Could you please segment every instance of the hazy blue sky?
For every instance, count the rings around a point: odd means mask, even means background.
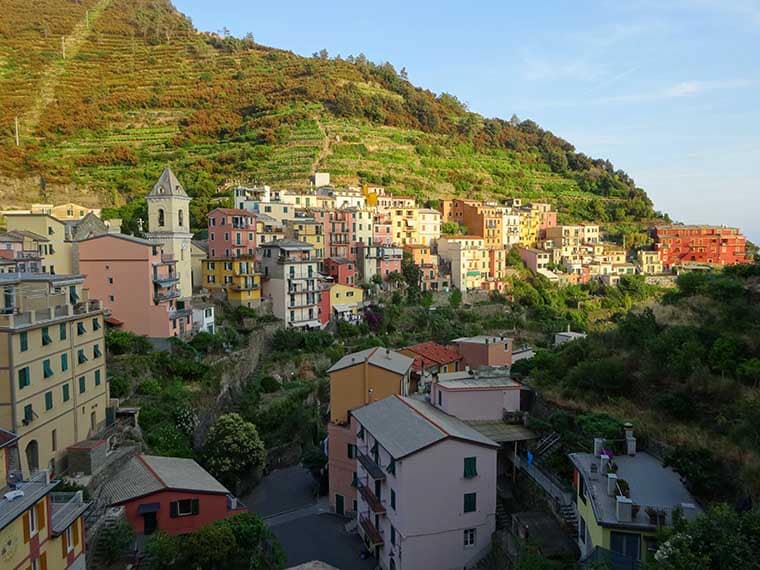
[[[406,67],[412,82],[437,92],[448,91],[467,103],[472,110],[488,116],[531,118],[593,157],[609,158],[648,191],[658,209],[668,212],[675,220],[696,223],[723,223],[741,226],[757,244],[760,240],[760,0],[545,0],[541,2],[389,0],[382,2],[312,1],[262,2],[239,0],[173,0],[201,30],[216,31],[226,26],[236,36],[252,32],[257,42],[308,55],[324,47],[332,55],[364,54],[374,61],[391,61],[397,68]]]

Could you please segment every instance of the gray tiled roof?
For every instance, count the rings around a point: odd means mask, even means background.
[[[313,248],[312,244],[305,242],[295,240],[291,239],[279,239],[281,240],[276,240],[262,244],[262,248],[275,247],[286,250],[310,250]]]
[[[149,197],[164,197],[168,196],[190,198],[168,165],[164,170],[148,196]]]
[[[424,448],[449,438],[455,438],[486,446],[499,447],[496,443],[481,434],[460,420],[441,411],[426,402],[400,396],[392,396],[350,412],[364,428],[377,439],[386,451],[396,460],[412,454]]]
[[[374,347],[346,355],[335,363],[328,369],[328,373],[333,372],[359,364],[364,362],[396,373],[402,375],[406,374],[412,366],[414,359],[392,350],[379,347]]]
[[[143,455],[134,457],[120,470],[118,474],[105,484],[103,490],[103,496],[107,498],[111,504],[127,501],[139,497],[164,489],[176,489],[229,494],[228,490],[192,459],[152,456]]]
[[[0,529],[2,529],[14,521],[39,500],[46,495],[58,484],[58,480],[50,481],[45,472],[40,472],[16,488],[23,493],[20,497],[10,500],[3,496],[11,490],[7,488],[2,489],[2,494],[0,494]]]

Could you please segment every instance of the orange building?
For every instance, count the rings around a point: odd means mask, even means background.
[[[503,214],[500,208],[494,203],[482,202],[471,200],[463,200],[455,199],[452,205],[452,215],[455,221],[465,226],[469,234],[481,237],[484,241],[484,247],[488,249],[503,247]]]
[[[703,263],[721,265],[730,265],[747,263],[746,252],[746,239],[737,228],[720,226],[676,225],[654,227],[651,232],[655,243],[655,248],[660,254],[663,265],[665,269],[686,263]]]
[[[395,394],[407,395],[409,390],[410,372],[414,359],[389,349],[375,347],[347,355],[336,362],[328,371],[330,378],[330,422],[328,426],[328,461],[330,506],[337,514],[346,515],[356,512],[356,490],[353,485],[357,459],[362,460],[356,453],[356,437],[349,427],[349,411]]]

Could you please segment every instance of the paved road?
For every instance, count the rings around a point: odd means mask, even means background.
[[[347,520],[332,514],[311,514],[272,526],[272,531],[280,541],[287,555],[287,565],[292,566],[315,560],[319,560],[343,570],[373,570],[377,564],[373,559],[361,560],[360,555],[363,549],[361,541],[357,534],[347,534],[344,529]]]
[[[250,495],[242,498],[242,502],[253,512],[264,518],[270,517],[277,514],[300,509],[315,503],[314,491],[316,487],[316,482],[309,472],[300,465],[274,471],[263,478]]]

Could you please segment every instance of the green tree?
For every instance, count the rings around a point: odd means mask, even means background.
[[[266,460],[266,450],[255,425],[246,421],[237,413],[221,415],[209,431],[203,455],[205,465],[214,476],[227,486],[236,489],[244,478],[251,475],[257,470],[263,468]]]
[[[122,520],[114,526],[102,529],[98,536],[98,550],[101,552],[104,559],[108,564],[114,564],[124,559],[129,553],[134,540],[134,533],[129,524]]]
[[[736,369],[739,349],[737,342],[731,338],[722,336],[716,340],[711,349],[709,355],[709,361],[711,366],[715,369],[720,370],[722,376],[725,376],[726,372],[733,374]]]
[[[147,556],[148,566],[151,570],[161,570],[165,568],[170,568],[177,562],[180,557],[181,549],[180,537],[172,535],[160,531],[150,537],[145,547],[145,552]]]
[[[753,358],[742,363],[737,370],[737,375],[740,381],[747,385],[757,388],[760,384],[760,359],[756,358]]]
[[[449,299],[448,297],[449,304],[452,309],[458,309],[461,305],[463,298],[461,290],[455,287],[454,287],[449,294]]]

